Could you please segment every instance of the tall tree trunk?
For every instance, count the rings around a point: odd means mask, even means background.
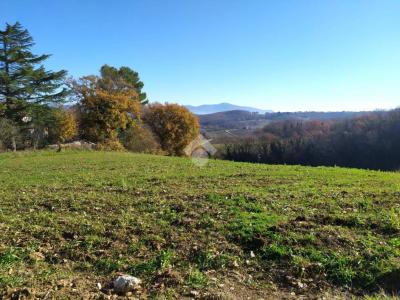
[[[16,152],[17,148],[16,145],[16,141],[15,137],[12,137],[12,144],[13,152]]]
[[[35,132],[33,136],[33,150],[36,151],[38,146],[40,137],[39,134],[38,130],[35,130]]]

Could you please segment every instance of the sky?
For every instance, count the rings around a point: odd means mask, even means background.
[[[36,43],[33,51],[37,54],[48,53],[53,55],[44,65],[50,70],[66,69],[70,76],[77,77],[97,73],[103,64],[131,67],[139,72],[150,101],[169,102],[195,105],[225,102],[279,111],[332,111],[388,109],[400,106],[400,0],[394,0],[216,0],[48,0],[0,0],[0,28],[4,28],[5,24],[18,21],[29,30]]]

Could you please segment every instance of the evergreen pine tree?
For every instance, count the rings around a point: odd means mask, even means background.
[[[143,104],[147,104],[148,102],[146,93],[142,92],[144,85],[140,78],[138,73],[130,68],[125,66],[123,66],[118,69],[114,67],[107,65],[103,65],[100,70],[101,77],[99,83],[102,88],[109,91],[115,90],[119,92],[126,90],[133,89],[138,93],[139,97],[139,101]]]
[[[0,109],[8,119],[21,123],[22,119],[26,117],[31,105],[45,105],[63,102],[67,94],[67,90],[63,86],[66,71],[62,70],[57,72],[47,71],[42,64],[50,55],[34,55],[30,50],[34,44],[33,40],[28,31],[17,22],[13,25],[7,24],[5,30],[0,32]]]

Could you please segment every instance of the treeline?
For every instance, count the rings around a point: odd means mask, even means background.
[[[324,121],[335,120],[341,120],[366,115],[370,112],[290,112],[281,112],[260,114],[255,112],[251,112],[238,110],[229,111],[203,115],[198,116],[202,129],[209,131],[213,131],[231,129],[248,129],[260,127],[260,125],[266,124],[271,122],[288,121],[295,121],[320,120]]]
[[[265,163],[272,164],[297,164],[315,166],[336,166],[388,170],[400,170],[400,109],[391,111],[371,113],[367,115],[350,119],[337,121],[288,121],[271,123],[258,131],[250,138],[226,145],[224,150],[221,154],[222,158],[236,161]]]
[[[106,65],[102,66],[99,75],[89,75],[78,79],[68,78],[65,70],[55,72],[46,70],[43,63],[50,55],[36,55],[31,52],[33,40],[28,31],[16,22],[14,25],[7,24],[5,30],[0,32],[0,150],[36,149],[45,147],[50,144],[58,144],[60,151],[63,144],[78,139],[94,144],[97,150],[121,150],[125,149],[137,152],[161,153],[171,155],[182,155],[184,149],[199,133],[199,125],[196,117],[182,106],[175,104],[148,103],[147,95],[142,91],[144,85],[137,72],[128,67],[117,68]]]

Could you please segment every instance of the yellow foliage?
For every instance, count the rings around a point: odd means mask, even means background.
[[[56,123],[53,129],[52,129],[58,142],[64,142],[68,141],[72,139],[77,135],[78,131],[78,129],[77,124],[75,116],[72,111],[66,110],[57,110],[55,113],[55,117]]]
[[[105,151],[124,151],[125,149],[118,139],[110,139],[97,143],[95,148],[96,150]]]
[[[90,89],[82,93],[82,97],[80,105],[80,123],[84,137],[94,142],[104,142],[108,140],[114,140],[117,138],[119,131],[123,130],[132,125],[135,121],[140,119],[140,104],[137,92],[133,90],[116,92],[112,92],[99,89],[90,90]]]
[[[171,155],[182,155],[184,149],[199,133],[199,126],[198,119],[184,107],[177,104],[161,104],[158,103],[149,105],[144,117],[147,124],[151,127],[153,131],[160,139],[162,149]]]

